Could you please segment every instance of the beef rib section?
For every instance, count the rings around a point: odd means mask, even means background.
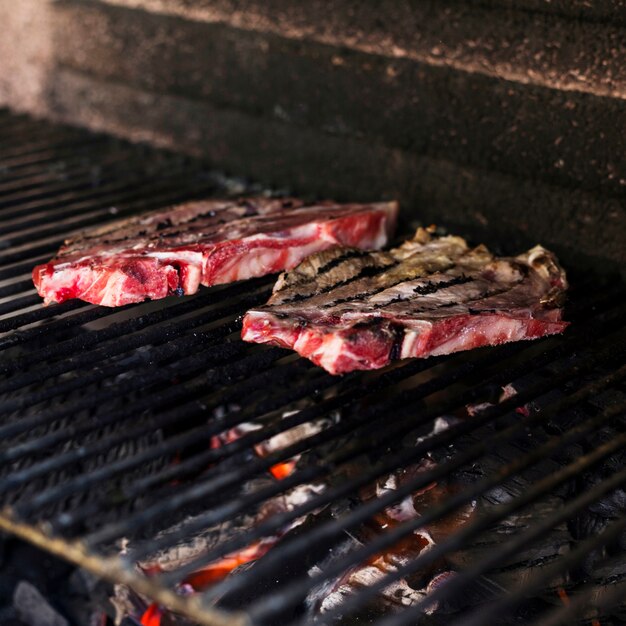
[[[245,341],[274,344],[293,349],[333,374],[380,368],[397,359],[446,354],[478,347],[540,337],[562,332],[568,324],[561,320],[561,306],[567,283],[565,273],[552,253],[539,245],[516,257],[495,257],[483,244],[471,249],[463,238],[452,236],[435,236],[431,230],[418,229],[415,237],[389,252],[366,252],[352,248],[332,249],[312,255],[290,272],[280,276],[268,304],[249,311],[244,318],[242,336]]]
[[[338,204],[330,202],[307,204],[295,199],[258,197],[249,199],[195,201],[117,221],[83,233],[66,241],[55,258],[33,269],[33,281],[45,304],[78,298],[94,304],[117,306],[168,296],[196,293],[200,284],[208,286],[259,276],[292,268],[310,254],[338,245],[377,250],[385,245],[396,224],[398,205],[394,202],[367,204]]]

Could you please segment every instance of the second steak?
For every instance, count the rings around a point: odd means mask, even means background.
[[[539,245],[514,258],[496,258],[483,245],[470,249],[461,237],[437,237],[420,228],[414,238],[391,252],[367,252],[351,249],[334,249],[314,255],[280,278],[268,304],[248,312],[244,318],[242,338],[247,341],[275,344],[293,349],[333,374],[381,367],[396,359],[446,354],[477,347],[539,337],[562,332],[568,323],[561,321],[560,303],[567,285],[565,274],[553,254]]]

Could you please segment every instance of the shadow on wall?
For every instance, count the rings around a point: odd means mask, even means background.
[[[460,1],[380,2],[376,13],[355,0],[303,3],[292,0],[251,1],[243,13],[232,0],[202,0],[192,5],[182,0],[59,0],[0,0],[0,18],[9,32],[0,42],[0,99],[14,107],[85,126],[207,157],[218,168],[300,193],[348,199],[400,198],[405,214],[426,223],[436,222],[511,250],[538,242],[554,247],[567,263],[610,260],[616,267],[624,267],[626,224],[626,64],[619,57],[619,41],[623,41],[626,10],[616,1],[615,15],[558,15],[560,4],[549,14],[526,10],[538,3],[522,0],[480,8]]]

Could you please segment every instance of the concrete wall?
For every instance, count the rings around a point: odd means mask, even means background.
[[[407,213],[516,246],[541,240],[572,261],[610,259],[619,267],[626,259],[626,0],[591,3],[580,0],[455,0],[311,0],[108,0],[27,0],[23,4],[0,0],[0,17],[8,35],[0,41],[0,99],[21,109],[202,155],[223,169],[304,193],[345,198],[399,197]]]

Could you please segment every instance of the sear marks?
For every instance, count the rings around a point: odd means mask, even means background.
[[[552,253],[538,245],[517,257],[501,258],[493,256],[485,246],[470,248],[462,238],[453,236],[435,237],[430,230],[419,229],[413,239],[388,252],[364,252],[336,249],[311,256],[292,271],[280,277],[268,304],[251,310],[245,315],[242,335],[245,341],[275,344],[293,349],[333,374],[379,368],[396,359],[446,354],[477,347],[539,337],[562,332],[568,323],[561,321],[560,305],[567,286],[565,273]]]

